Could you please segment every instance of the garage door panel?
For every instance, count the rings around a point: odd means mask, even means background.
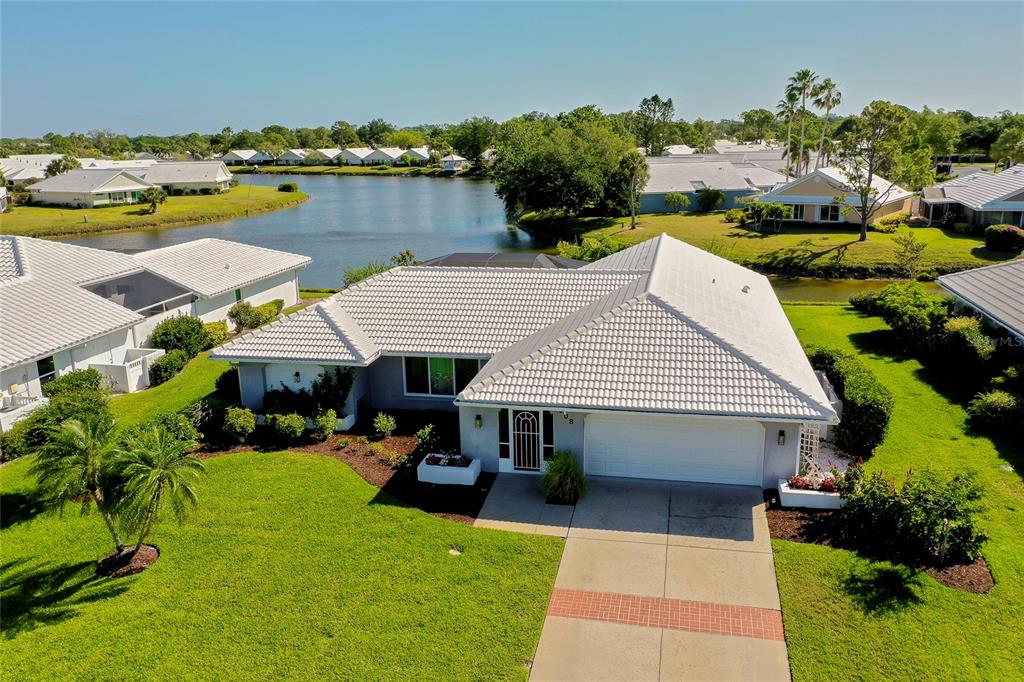
[[[591,415],[585,418],[585,465],[588,474],[596,475],[755,485],[761,485],[764,430],[760,423],[668,416]]]

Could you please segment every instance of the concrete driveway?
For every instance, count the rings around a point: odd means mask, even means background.
[[[477,521],[476,525],[565,536],[566,542],[530,680],[790,680],[775,574],[761,492],[758,488],[598,478],[589,479],[589,492],[575,508],[546,506],[532,477],[500,475]]]

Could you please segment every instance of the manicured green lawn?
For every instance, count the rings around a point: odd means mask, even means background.
[[[177,226],[221,221],[280,209],[296,205],[307,199],[307,195],[301,192],[287,193],[277,191],[276,187],[250,186],[243,181],[240,185],[218,195],[172,196],[159,206],[156,214],[150,214],[148,206],[128,205],[90,209],[75,209],[60,207],[18,206],[0,216],[0,233],[33,237],[68,236],[108,231],[148,228],[162,226]]]
[[[586,236],[609,235],[630,245],[648,239],[662,232],[739,263],[765,271],[815,276],[900,276],[895,267],[893,234],[870,232],[866,242],[857,242],[859,234],[854,225],[847,228],[785,226],[780,233],[760,233],[725,222],[721,213],[699,215],[685,214],[644,215],[639,217],[637,230],[629,230],[629,218],[616,220],[615,224],[586,232]],[[926,244],[921,265],[922,270],[934,270],[939,274],[975,267],[1009,259],[1012,255],[989,251],[981,238],[930,227],[913,229],[913,234]]]
[[[968,433],[959,395],[943,386],[940,377],[917,361],[893,356],[888,329],[879,319],[865,317],[845,306],[787,305],[786,311],[803,342],[831,345],[858,353],[896,396],[895,411],[886,440],[866,466],[900,477],[910,468],[932,467],[946,472],[973,469],[986,487],[983,527],[991,538],[983,550],[997,584],[987,595],[977,595],[941,585],[926,574],[916,574],[884,562],[872,562],[846,551],[783,541],[773,541],[792,671],[795,681],[838,679],[895,680],[953,679],[992,680],[1021,679],[1024,671],[1020,652],[1024,651],[1024,486],[1020,473],[1005,469],[1009,465],[1024,473],[1024,444],[993,440]]]
[[[560,539],[473,528],[446,521],[396,503],[335,459],[292,453],[246,453],[210,459],[200,491],[201,506],[183,527],[170,522],[158,526],[151,539],[162,550],[159,561],[139,576],[111,581],[94,577],[94,561],[108,552],[109,537],[99,519],[66,512],[65,517],[11,513],[33,488],[25,475],[28,463],[21,460],[0,470],[4,510],[0,668],[9,680],[98,679],[384,679],[461,680],[523,679],[537,643],[562,548]]]
[[[206,352],[193,359],[177,376],[162,384],[136,393],[113,396],[110,400],[110,408],[117,422],[124,425],[140,423],[160,414],[177,412],[192,403],[214,392],[216,379],[230,367],[228,362],[210,360]]]

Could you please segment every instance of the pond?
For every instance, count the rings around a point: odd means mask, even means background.
[[[201,238],[213,237],[309,255],[314,262],[299,275],[304,287],[340,287],[345,267],[365,265],[369,261],[386,261],[390,256],[409,248],[420,260],[456,252],[485,252],[532,249],[534,245],[529,235],[510,224],[490,182],[455,178],[406,177],[238,175],[241,185],[231,191],[244,193],[247,183],[275,186],[285,180],[295,180],[311,199],[295,208],[229,221],[196,226],[113,233],[75,238],[69,242],[96,248],[134,251],[161,247]]]
[[[298,182],[311,199],[295,208],[231,221],[195,226],[102,234],[74,239],[70,242],[98,248],[134,251],[166,246],[205,237],[214,237],[309,255],[314,261],[299,277],[306,287],[340,287],[345,268],[383,260],[407,248],[422,259],[458,252],[528,251],[542,248],[530,236],[510,222],[490,182],[457,178],[405,177],[240,175],[241,185],[231,191],[244,193],[247,183],[273,186],[290,179]],[[851,294],[886,285],[884,280],[824,280],[812,278],[770,277],[780,300],[845,302]],[[928,284],[929,290],[938,294],[938,285]]]

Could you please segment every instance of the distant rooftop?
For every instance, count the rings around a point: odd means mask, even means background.
[[[546,254],[503,252],[481,253],[460,252],[453,253],[428,260],[421,264],[425,266],[450,267],[490,267],[513,268],[570,269],[574,269],[583,266],[584,262]]]

